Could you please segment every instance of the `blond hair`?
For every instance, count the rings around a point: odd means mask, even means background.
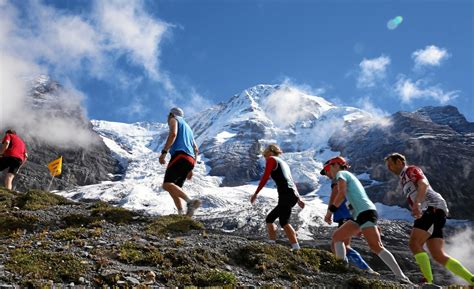
[[[281,155],[283,152],[280,147],[276,144],[271,144],[266,147],[266,148],[263,152],[263,153],[268,152],[270,152],[276,156]]]

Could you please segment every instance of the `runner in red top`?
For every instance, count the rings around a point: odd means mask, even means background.
[[[266,219],[267,228],[269,236],[270,243],[275,243],[276,237],[276,226],[274,223],[277,218],[279,218],[280,224],[284,230],[291,244],[293,250],[298,250],[300,249],[294,229],[289,223],[289,221],[292,209],[297,203],[302,209],[306,204],[301,200],[292,178],[290,170],[287,164],[278,156],[282,154],[281,150],[276,144],[271,144],[264,150],[263,155],[266,159],[266,163],[265,172],[261,179],[258,187],[256,191],[252,196],[250,200],[252,204],[256,201],[259,192],[264,187],[270,176],[275,182],[277,186],[278,196],[278,204],[268,215]]]
[[[15,176],[18,172],[20,168],[26,161],[27,157],[26,146],[25,144],[19,136],[17,136],[15,131],[8,128],[2,141],[2,146],[0,150],[0,172],[8,168],[8,172],[6,175],[4,184],[7,189],[12,190],[12,182]]]

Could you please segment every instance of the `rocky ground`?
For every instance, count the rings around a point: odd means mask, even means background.
[[[188,286],[262,286],[297,287],[310,286],[330,288],[409,288],[410,286],[398,283],[380,260],[368,251],[363,241],[359,239],[354,239],[354,245],[376,271],[381,273],[380,277],[365,274],[334,259],[328,245],[332,229],[324,227],[314,228],[315,240],[302,242],[303,249],[295,253],[291,252],[285,239],[279,240],[277,245],[266,244],[264,231],[257,233],[245,227],[232,233],[226,233],[212,228],[218,220],[200,221],[177,215],[152,217],[114,207],[102,202],[72,202],[51,193],[36,191],[21,193],[0,189],[0,281],[1,287],[26,286],[30,287],[67,286],[121,287]],[[421,276],[406,245],[407,235],[410,229],[408,223],[384,221],[381,225],[383,229],[383,242],[393,253],[408,276],[414,281],[420,280]],[[450,285],[449,275],[436,264],[434,268],[436,279],[443,285]]]

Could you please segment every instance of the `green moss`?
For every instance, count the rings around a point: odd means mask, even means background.
[[[38,220],[36,217],[26,216],[19,216],[9,215],[4,213],[0,215],[0,236],[8,236],[17,231],[18,230],[31,230],[34,228],[35,224]]]
[[[27,276],[31,279],[37,279],[52,280],[55,282],[68,282],[73,281],[77,282],[79,278],[85,274],[88,270],[87,266],[81,262],[81,259],[70,254],[60,253],[48,253],[37,250],[28,251],[24,249],[17,249],[12,252],[10,259],[6,262],[5,267],[10,270],[22,276]]]
[[[321,271],[333,273],[345,273],[349,271],[349,270],[344,262],[336,258],[335,255],[328,251],[324,250],[315,249],[307,248],[302,248],[298,253],[299,256],[314,267],[318,267]]]
[[[19,194],[19,193],[2,188],[0,188],[0,212],[6,211],[10,211],[15,204],[15,200]]]
[[[58,205],[64,205],[73,204],[73,202],[69,201],[65,198],[56,194],[38,190],[31,190],[26,193],[19,196],[16,200],[16,204],[20,209],[27,210],[37,210],[46,208]]]
[[[108,207],[100,207],[92,209],[91,213],[91,217],[103,219],[109,222],[120,224],[126,224],[134,222],[134,218],[139,215],[135,213],[124,208],[107,206]]]
[[[348,288],[369,289],[390,288],[399,288],[399,285],[398,285],[394,283],[385,282],[380,280],[374,279],[368,279],[361,276],[354,276],[347,281]]]
[[[154,248],[148,248],[140,246],[131,242],[125,242],[119,249],[118,260],[125,263],[129,264],[149,266],[155,266],[163,262],[163,256],[160,251]]]
[[[62,230],[58,230],[56,231],[52,234],[53,238],[60,240],[65,240],[70,241],[80,239],[87,239],[95,237],[99,237],[102,233],[102,229],[100,228],[89,229],[82,227],[71,227]]]
[[[217,270],[211,270],[209,271],[195,274],[193,277],[194,281],[194,285],[201,286],[223,286],[228,285],[229,289],[234,287],[230,286],[236,284],[238,280],[233,273]]]
[[[170,215],[168,216],[164,216],[156,218],[147,228],[147,232],[152,235],[161,236],[172,233],[185,233],[191,230],[204,230],[204,225],[201,223],[186,216],[178,215]]]
[[[64,217],[63,217],[62,221],[69,227],[77,227],[88,226],[95,223],[95,222],[100,219],[98,217],[94,217],[88,216],[81,214],[71,214]]]
[[[236,250],[233,255],[235,260],[238,264],[243,266],[262,275],[262,279],[270,280],[276,278],[282,278],[292,280],[295,278],[295,274],[301,271],[301,265],[307,265],[287,248],[279,245],[270,245],[253,242]]]

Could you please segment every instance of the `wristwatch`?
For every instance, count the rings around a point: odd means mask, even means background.
[[[168,151],[164,149],[161,151],[161,155],[162,154],[166,155],[168,152]]]

